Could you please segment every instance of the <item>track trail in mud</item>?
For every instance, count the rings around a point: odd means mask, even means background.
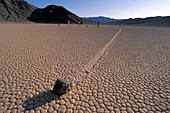
[[[120,28],[119,30],[111,39],[101,50],[100,48],[100,51],[87,63],[82,70],[81,69],[79,75],[81,76],[75,76],[75,78],[65,78],[64,76],[60,75],[62,78],[67,80],[71,83],[73,82],[77,83],[81,81],[86,78],[90,71],[91,73],[93,69],[103,56],[109,48],[114,41],[116,37],[120,34],[122,30]],[[57,72],[55,72],[55,69],[54,70],[54,71],[56,74]],[[56,67],[55,65],[54,67]]]

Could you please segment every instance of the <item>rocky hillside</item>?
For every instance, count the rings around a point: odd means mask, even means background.
[[[0,22],[25,22],[29,21],[27,19],[34,10],[38,8],[30,4],[25,1],[21,0],[0,0]]]
[[[34,11],[28,19],[33,22],[42,23],[67,23],[69,21],[72,23],[80,23],[81,21],[83,22],[85,21],[76,15],[72,13],[63,7],[61,6],[51,5],[49,6],[48,6],[43,9],[41,9],[39,8]]]
[[[17,22],[17,23],[24,22],[28,22],[30,21],[38,23],[66,23],[69,21],[72,23],[80,23],[81,21],[83,22],[85,21],[76,15],[65,9],[64,7],[60,6],[51,5],[46,7],[47,8],[41,9],[36,7],[30,4],[23,0],[0,0],[0,23],[8,22],[12,23]]]

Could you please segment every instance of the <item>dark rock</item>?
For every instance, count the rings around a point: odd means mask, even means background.
[[[0,0],[0,22],[28,22],[28,20],[27,19],[34,10],[38,8],[30,4],[23,0]]]
[[[63,7],[62,6],[50,5],[48,6],[43,9],[41,9],[39,8],[32,12],[31,16],[28,19],[33,22],[42,23],[68,23],[69,20],[72,23],[77,23],[84,22],[84,20],[76,15],[72,13]]]
[[[69,90],[70,92],[70,84],[67,82],[68,81],[60,78],[58,78],[55,84],[53,89],[53,93],[60,96],[67,93]]]

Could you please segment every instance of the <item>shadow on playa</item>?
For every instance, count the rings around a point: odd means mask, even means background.
[[[54,100],[58,100],[59,98],[60,97],[56,95],[51,91],[53,90],[50,90],[42,92],[38,95],[34,95],[32,98],[28,98],[24,103],[25,112],[27,110],[34,110],[38,108],[38,107],[42,107],[44,105],[53,101]]]

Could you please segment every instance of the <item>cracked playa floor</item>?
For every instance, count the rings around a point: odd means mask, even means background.
[[[55,25],[35,24],[2,24],[0,27],[0,104],[0,112],[29,112],[33,113],[60,112],[66,112],[70,113],[75,112],[115,112],[117,113],[122,112],[126,113],[141,112],[170,112],[170,80],[169,76],[170,34],[170,28],[137,27],[115,26],[104,26],[97,28],[96,26],[82,27],[75,25],[69,27],[65,25],[59,27]],[[88,74],[85,79],[78,80],[81,76],[80,73],[86,64],[98,53],[101,48],[105,46],[113,36],[117,33],[120,28],[122,31],[115,40],[95,67]],[[69,93],[58,98],[58,97],[51,92],[56,80],[58,77],[65,78],[72,78],[75,82],[72,83],[72,89]]]

